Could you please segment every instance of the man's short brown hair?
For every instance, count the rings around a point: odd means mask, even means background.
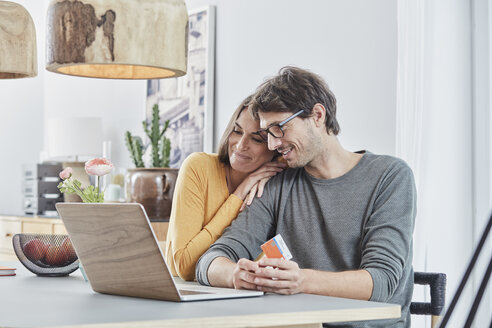
[[[279,74],[271,78],[259,86],[250,104],[250,107],[257,118],[259,112],[296,112],[302,109],[306,111],[299,116],[305,118],[311,115],[313,108],[316,104],[320,104],[324,106],[326,110],[326,116],[325,123],[327,132],[336,135],[340,133],[340,128],[336,118],[336,99],[326,83],[320,76],[306,70],[300,68],[287,66],[280,69]]]

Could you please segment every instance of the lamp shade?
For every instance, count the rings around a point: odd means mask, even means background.
[[[51,118],[47,120],[46,131],[47,142],[46,147],[50,158],[68,158],[74,156],[91,156],[100,155],[102,151],[102,122],[100,118],[90,117],[81,117],[79,118]]]
[[[48,8],[47,21],[47,70],[58,73],[86,77],[121,79],[159,79],[185,75],[187,68],[188,15],[184,0],[52,0]]]
[[[33,77],[37,75],[37,64],[36,35],[33,21],[26,9],[19,4],[7,1],[0,1],[0,79],[9,79],[16,78]]]

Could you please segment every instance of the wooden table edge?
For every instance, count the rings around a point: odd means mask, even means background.
[[[59,328],[120,328],[124,327],[131,328],[146,328],[169,327],[183,328],[192,326],[197,327],[238,328],[247,327],[274,327],[278,326],[287,327],[320,327],[321,323],[326,322],[330,323],[351,321],[380,320],[398,318],[401,316],[401,309],[400,305],[391,305],[384,307],[365,308],[353,309],[339,309],[318,311],[302,312],[292,312],[249,315],[226,316],[220,317],[204,317],[181,319],[140,321],[129,322],[107,323],[90,324],[63,326],[59,326]]]

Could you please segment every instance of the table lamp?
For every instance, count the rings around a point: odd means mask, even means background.
[[[63,168],[70,167],[73,169],[72,175],[82,183],[82,187],[86,187],[90,185],[89,176],[85,173],[84,161],[79,161],[79,157],[93,157],[100,156],[102,151],[102,123],[101,118],[91,117],[79,117],[77,118],[51,118],[47,120],[46,129],[46,145],[48,153],[48,157],[52,160],[59,160],[63,161]],[[74,194],[70,195],[64,194],[65,201],[81,201],[79,197]]]

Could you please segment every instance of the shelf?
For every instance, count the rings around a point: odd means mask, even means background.
[[[52,234],[67,234],[66,230],[61,219],[53,217],[45,217],[25,215],[26,216],[16,216],[0,215],[0,261],[9,261],[17,259],[13,250],[12,243],[12,236],[18,233],[29,233]],[[162,243],[166,238],[169,222],[151,222],[154,231],[159,242]]]

